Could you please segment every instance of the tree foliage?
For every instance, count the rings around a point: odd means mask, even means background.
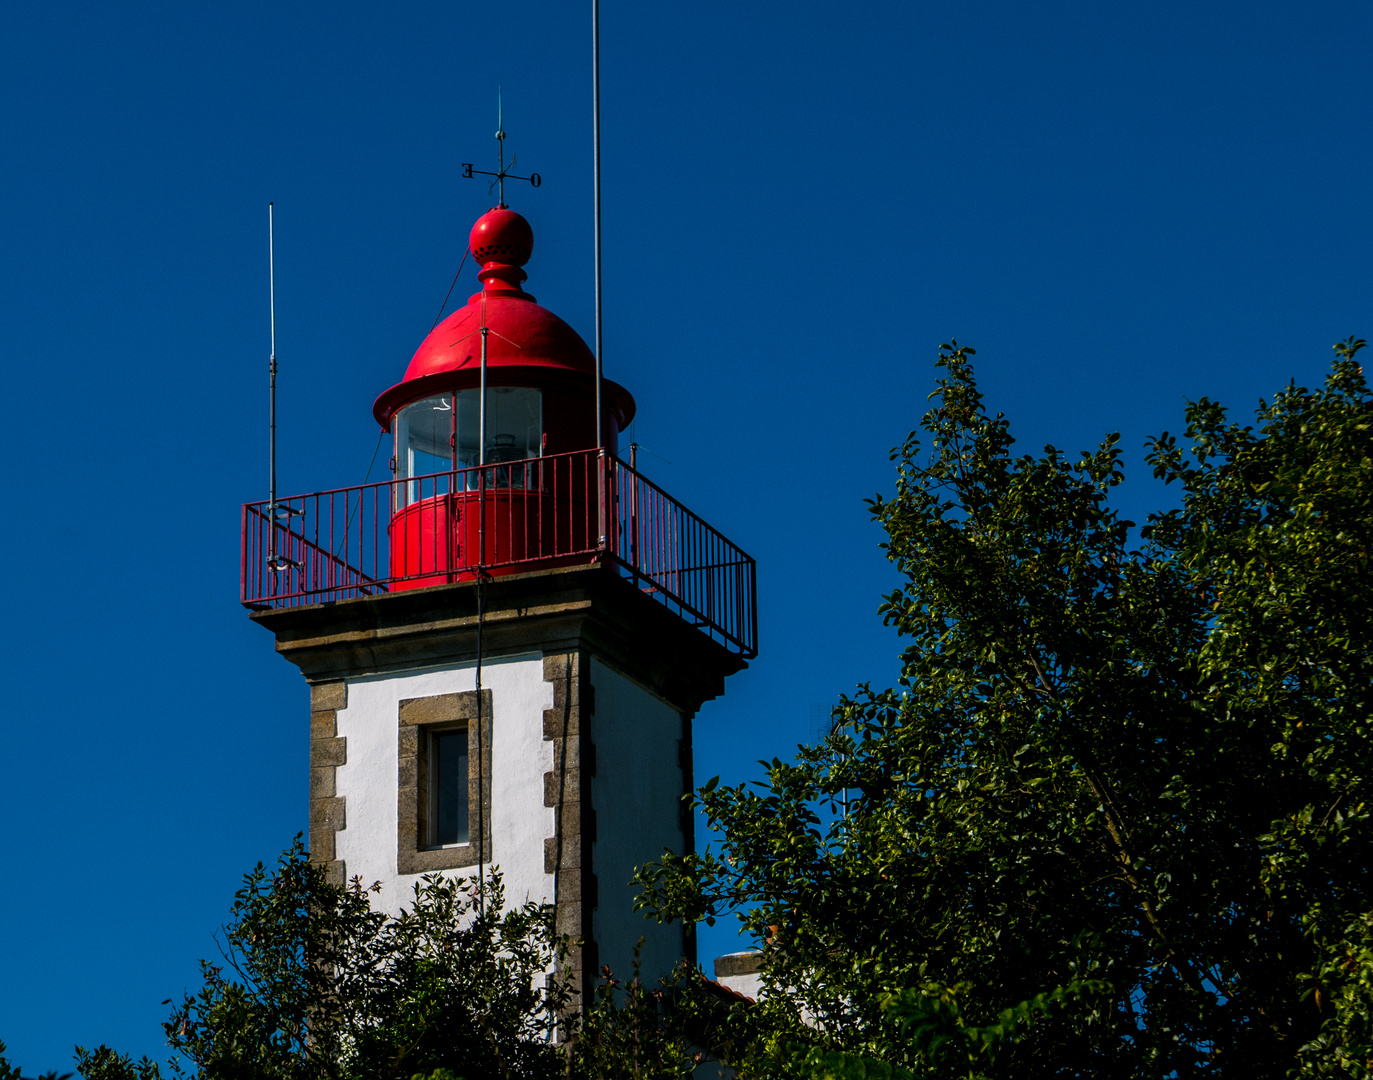
[[[1373,1066],[1373,913],[1369,885],[1369,710],[1373,681],[1369,546],[1373,515],[1373,407],[1352,340],[1343,343],[1323,389],[1285,388],[1244,427],[1206,398],[1187,407],[1186,449],[1166,433],[1148,445],[1155,475],[1180,490],[1180,507],[1153,515],[1137,535],[1109,504],[1123,473],[1115,434],[1075,461],[1055,450],[1015,457],[1007,419],[987,414],[966,347],[943,346],[940,383],[921,425],[895,452],[896,492],[869,503],[904,583],[882,602],[881,616],[906,638],[899,686],[842,699],[832,736],[788,763],[774,758],[761,785],[705,786],[697,795],[719,847],[644,869],[645,905],[662,917],[710,921],[736,911],[763,951],[766,992],[758,1007],[736,1010],[725,1042],[744,1075],[812,1075],[826,1053],[883,1063],[926,1077],[1142,1077],[1326,1075],[1368,1077]],[[889,1004],[901,992],[958,1003],[958,1017],[924,1014],[954,1042],[917,1038]],[[957,1032],[992,1026],[1009,1011],[1013,1022],[969,1060]],[[781,1060],[778,1047],[809,1048]]]
[[[403,915],[374,911],[368,889],[332,886],[297,843],[271,871],[259,865],[236,896],[219,963],[203,963],[201,990],[180,1000],[166,1026],[173,1075],[213,1079],[685,1076],[700,1045],[720,1052],[742,1077],[1034,1080],[1043,1077],[1373,1077],[1373,914],[1369,820],[1373,686],[1373,404],[1350,338],[1321,389],[1286,387],[1244,427],[1207,398],[1188,406],[1183,441],[1164,433],[1148,445],[1154,475],[1177,490],[1179,504],[1135,530],[1109,504],[1123,477],[1117,435],[1074,460],[1053,449],[1016,457],[1007,419],[986,412],[966,347],[943,346],[939,384],[919,429],[895,450],[895,493],[869,501],[902,582],[879,610],[904,638],[899,685],[842,698],[831,735],[790,762],[772,759],[759,785],[706,785],[696,795],[720,844],[642,870],[643,906],[660,917],[708,921],[735,912],[763,951],[765,993],[755,1005],[727,1007],[693,971],[656,990],[606,974],[578,1042],[565,1046],[567,989],[549,978],[564,948],[539,904],[505,910],[501,881],[424,878]],[[162,1067],[102,1047],[76,1054],[86,1080],[162,1080]],[[0,1043],[0,1080],[19,1079]]]
[[[187,994],[164,1025],[169,1045],[180,1055],[169,1063],[170,1074],[212,1080],[319,1080],[381,1080],[449,1070],[453,1078],[496,1077],[526,1080],[563,1075],[565,1061],[555,1036],[568,1000],[566,987],[551,976],[564,944],[553,936],[550,911],[534,902],[506,911],[500,874],[492,873],[483,884],[437,876],[422,878],[407,909],[395,917],[373,909],[369,892],[357,880],[345,888],[329,883],[321,866],[310,863],[299,839],[271,871],[259,864],[237,894],[223,938],[223,962],[201,961],[203,984],[196,994]],[[156,1080],[161,1070],[151,1062],[136,1064],[104,1046],[90,1052],[77,1048],[78,1064],[86,1080]]]
[[[12,1064],[6,1055],[7,1045],[0,1039],[0,1080],[24,1080],[20,1068]],[[56,1078],[57,1073],[50,1073],[49,1076]]]
[[[13,1065],[5,1055],[7,1048],[3,1040],[0,1040],[0,1080],[22,1080],[21,1071],[18,1067]]]
[[[998,1047],[1012,1039],[1055,1006],[1085,990],[1098,990],[1098,986],[1075,984],[1009,1007],[985,1024],[973,1024],[963,1015],[959,999],[966,986],[951,988],[932,985],[881,995],[878,1003],[883,1014],[907,1045],[929,1063],[942,1063],[958,1074],[974,1078],[985,1076],[980,1066],[991,1060]],[[783,1042],[770,1054],[772,1069],[802,1073],[813,1080],[919,1080],[915,1072],[877,1059],[818,1046]]]
[[[657,987],[646,986],[640,976],[640,951],[645,940],[641,937],[635,951],[632,973],[628,979],[617,979],[609,967],[602,968],[600,981],[574,1049],[572,1074],[591,1080],[673,1080],[690,1075],[703,1056],[693,1047],[689,1033],[693,1026],[691,1014],[679,1008],[683,984],[693,987],[700,981],[695,969],[680,967]],[[685,998],[694,1004],[695,994]]]

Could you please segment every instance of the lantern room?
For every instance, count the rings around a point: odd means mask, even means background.
[[[563,560],[601,536],[593,462],[584,453],[602,447],[614,456],[619,434],[634,416],[634,400],[622,386],[604,382],[605,415],[600,439],[595,432],[595,362],[582,337],[522,288],[533,247],[533,230],[522,216],[503,206],[490,210],[475,222],[469,239],[470,251],[480,267],[481,290],[431,331],[412,359],[403,380],[378,397],[373,415],[393,435],[394,511],[389,527],[393,588],[413,588],[470,578],[479,565],[497,572],[534,561]]]
[[[710,525],[618,457],[618,439],[635,415],[635,400],[622,385],[601,380],[601,431],[597,432],[597,364],[581,335],[523,289],[535,240],[527,219],[501,205],[480,216],[468,239],[481,288],[426,335],[399,381],[374,401],[373,416],[393,441],[390,478],[361,485],[246,504],[243,509],[242,602],[255,609],[338,603],[534,572],[596,566],[624,579],[742,658],[755,655],[755,581],[753,560]]]
[[[422,475],[408,470],[419,467],[429,472],[480,465],[479,404],[483,353],[490,396],[487,402],[486,461],[507,460],[602,447],[616,453],[619,434],[634,417],[635,403],[628,391],[614,382],[604,381],[605,409],[603,439],[596,438],[594,416],[594,355],[576,331],[521,287],[528,277],[523,268],[533,252],[533,232],[525,218],[505,207],[496,207],[477,220],[469,237],[470,251],[480,266],[481,290],[433,329],[413,356],[402,381],[381,394],[372,410],[379,423],[396,437],[396,475]],[[446,429],[439,413],[450,412]]]

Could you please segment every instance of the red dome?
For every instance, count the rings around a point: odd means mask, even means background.
[[[470,298],[467,304],[447,317],[424,339],[411,361],[401,382],[382,393],[373,407],[377,422],[389,429],[392,416],[402,405],[443,389],[466,389],[479,385],[482,327],[488,327],[487,346],[488,386],[526,386],[550,389],[589,389],[594,381],[595,359],[587,344],[564,320],[536,303],[535,298],[519,288],[526,275],[519,267],[529,258],[533,243],[532,231],[524,217],[500,206],[479,218],[471,233],[471,252],[485,263],[478,275],[484,288]],[[603,382],[607,416],[620,431],[626,429],[635,412],[633,397],[622,387],[607,380]]]

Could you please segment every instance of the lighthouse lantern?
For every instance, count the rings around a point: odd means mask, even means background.
[[[402,381],[382,394],[373,408],[379,422],[393,433],[395,485],[389,530],[391,590],[405,590],[470,579],[478,572],[497,576],[596,555],[604,541],[603,501],[611,498],[598,477],[600,447],[616,452],[618,434],[634,415],[634,400],[624,388],[607,383],[608,406],[601,434],[595,432],[595,361],[583,338],[522,288],[527,276],[522,267],[533,251],[533,231],[523,216],[499,206],[481,217],[471,230],[470,249],[480,263],[481,290],[431,331],[414,355]],[[484,428],[481,383],[484,366],[486,386]]]

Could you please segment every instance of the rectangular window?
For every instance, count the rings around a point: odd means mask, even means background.
[[[477,692],[467,691],[401,700],[398,705],[397,868],[400,874],[418,874],[471,866],[491,861],[491,690],[483,690],[479,703]],[[480,738],[476,722],[481,717]]]
[[[429,766],[429,847],[444,847],[468,843],[469,759],[467,728],[429,732],[428,762]]]

